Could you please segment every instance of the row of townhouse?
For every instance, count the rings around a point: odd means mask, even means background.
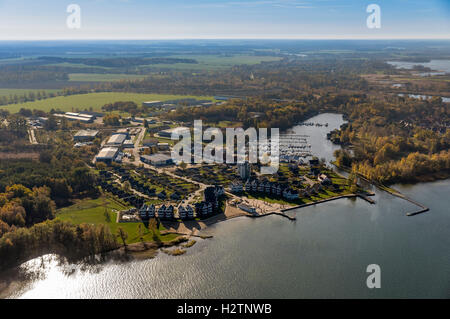
[[[139,210],[139,214],[142,220],[143,219],[148,219],[153,218],[157,216],[161,219],[172,219],[174,216],[174,207],[171,205],[165,206],[167,205],[162,205],[157,208],[154,204],[148,205],[144,204]]]
[[[178,208],[178,212],[179,218],[184,219],[190,219],[194,218],[194,210],[192,206],[190,205],[182,206],[181,204]]]
[[[194,204],[195,208],[196,216],[199,217],[205,217],[213,214],[214,210],[218,207],[215,207],[215,203],[211,202],[203,201],[202,202],[196,203]]]
[[[197,217],[206,217],[212,215],[215,209],[212,202],[203,201],[195,204],[193,208],[190,204],[185,206],[181,205],[178,208],[178,217],[181,219],[190,219],[194,218],[194,214]],[[171,205],[168,206],[164,205],[157,207],[153,204],[149,205],[144,204],[139,210],[139,214],[142,220],[147,220],[151,218],[158,217],[161,219],[171,219],[175,218],[174,207]]]
[[[231,184],[231,192],[235,193],[239,193],[244,191],[249,192],[256,192],[270,194],[290,200],[294,200],[299,198],[301,196],[308,196],[315,192],[318,192],[322,187],[319,183],[311,187],[308,186],[305,190],[301,190],[300,193],[296,190],[281,184],[261,181],[253,180],[252,181],[248,181],[243,185],[242,183],[238,182]]]
[[[250,192],[263,192],[279,196],[282,195],[284,189],[286,189],[286,186],[281,184],[261,181],[253,180],[252,181],[248,180],[243,186],[241,182],[236,182],[231,185],[231,192],[238,193],[243,191]]]

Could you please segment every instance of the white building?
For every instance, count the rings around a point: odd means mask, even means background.
[[[111,146],[120,147],[122,146],[127,137],[125,134],[113,134],[108,140],[106,144],[107,146]]]

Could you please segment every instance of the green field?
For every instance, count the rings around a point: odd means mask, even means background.
[[[128,74],[112,74],[90,73],[72,73],[70,74],[69,75],[69,81],[86,82],[106,82],[124,80],[134,80],[146,78],[142,75]]]
[[[65,221],[69,221],[75,224],[80,224],[84,223],[89,224],[107,224],[113,234],[117,234],[118,227],[122,227],[128,234],[127,242],[129,244],[141,241],[139,234],[139,225],[141,225],[142,233],[144,240],[148,242],[154,241],[156,237],[163,242],[172,240],[178,236],[173,234],[164,235],[160,235],[160,230],[164,230],[164,228],[161,224],[159,230],[151,230],[143,223],[138,222],[116,223],[116,211],[127,209],[127,208],[109,198],[102,197],[98,199],[84,200],[71,206],[58,210],[56,218]],[[110,214],[110,221],[108,222],[105,216],[105,206]]]
[[[19,104],[12,104],[0,106],[0,108],[9,110],[12,114],[18,112],[21,108],[42,110],[48,112],[52,109],[64,111],[68,112],[72,111],[88,109],[92,107],[94,111],[101,111],[101,107],[106,104],[121,101],[133,101],[139,105],[146,101],[158,100],[162,101],[176,99],[187,98],[208,99],[213,100],[213,97],[199,96],[177,95],[153,94],[125,93],[117,92],[103,92],[99,93],[93,93],[65,96],[61,96],[38,101],[30,102]]]

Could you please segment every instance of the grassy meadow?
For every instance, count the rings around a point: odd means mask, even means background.
[[[142,79],[146,77],[142,75],[128,74],[111,74],[91,73],[69,73],[69,81],[84,82],[107,82],[125,80],[133,80]]]
[[[152,94],[128,93],[116,92],[102,92],[98,93],[81,94],[66,96],[60,96],[37,101],[0,106],[0,108],[8,110],[12,113],[17,113],[21,108],[42,110],[48,112],[52,109],[64,111],[68,112],[72,111],[88,109],[92,107],[94,111],[101,111],[101,107],[106,104],[121,101],[132,101],[140,105],[146,101],[158,100],[163,101],[167,100],[187,98],[208,99],[213,100],[213,97],[203,96]]]
[[[165,229],[161,224],[159,229],[149,229],[147,225],[141,222],[116,223],[117,211],[123,210],[129,208],[107,197],[101,197],[97,199],[83,200],[71,206],[58,210],[56,218],[65,221],[69,221],[75,224],[80,224],[84,223],[89,224],[104,224],[108,225],[112,233],[117,234],[118,227],[122,227],[128,234],[127,242],[128,244],[140,242],[139,227],[141,227],[143,240],[149,242],[157,239],[164,242],[173,240],[178,236],[173,234],[161,235],[160,231]],[[106,208],[110,216],[109,222],[105,215],[105,208]]]

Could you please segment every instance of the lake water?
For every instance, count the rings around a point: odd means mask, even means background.
[[[415,209],[414,205],[375,189],[376,204],[372,205],[362,200],[343,199],[297,210],[295,222],[276,216],[270,216],[258,219],[239,218],[219,223],[207,230],[214,238],[200,241],[181,256],[173,257],[161,253],[154,259],[122,263],[110,262],[99,266],[85,267],[78,265],[59,264],[55,255],[35,259],[23,265],[19,271],[11,271],[0,275],[0,281],[6,282],[10,289],[3,292],[3,297],[20,298],[392,298],[450,298],[450,198],[450,180],[408,186],[395,186],[402,192],[429,207],[431,212],[411,217],[405,216],[405,212]],[[295,127],[296,133],[312,135],[313,150],[320,156],[329,159],[336,147],[324,138],[326,133],[343,122],[341,115],[323,114],[307,121],[329,122],[329,127]],[[366,285],[366,267],[370,264],[378,264],[381,268],[381,289],[368,289]]]
[[[428,95],[412,94],[408,94],[409,97],[417,99],[431,99],[433,96]],[[441,97],[442,101],[442,102],[446,103],[450,103],[450,98],[446,97]],[[404,94],[400,93],[399,92],[398,96],[404,96]]]
[[[432,60],[429,62],[422,63],[420,62],[415,62],[393,61],[388,61],[387,63],[392,65],[396,67],[398,69],[413,69],[414,66],[419,65],[430,68],[432,70],[437,71],[439,72],[430,72],[420,73],[421,76],[442,75],[448,73],[450,73],[450,60]]]

